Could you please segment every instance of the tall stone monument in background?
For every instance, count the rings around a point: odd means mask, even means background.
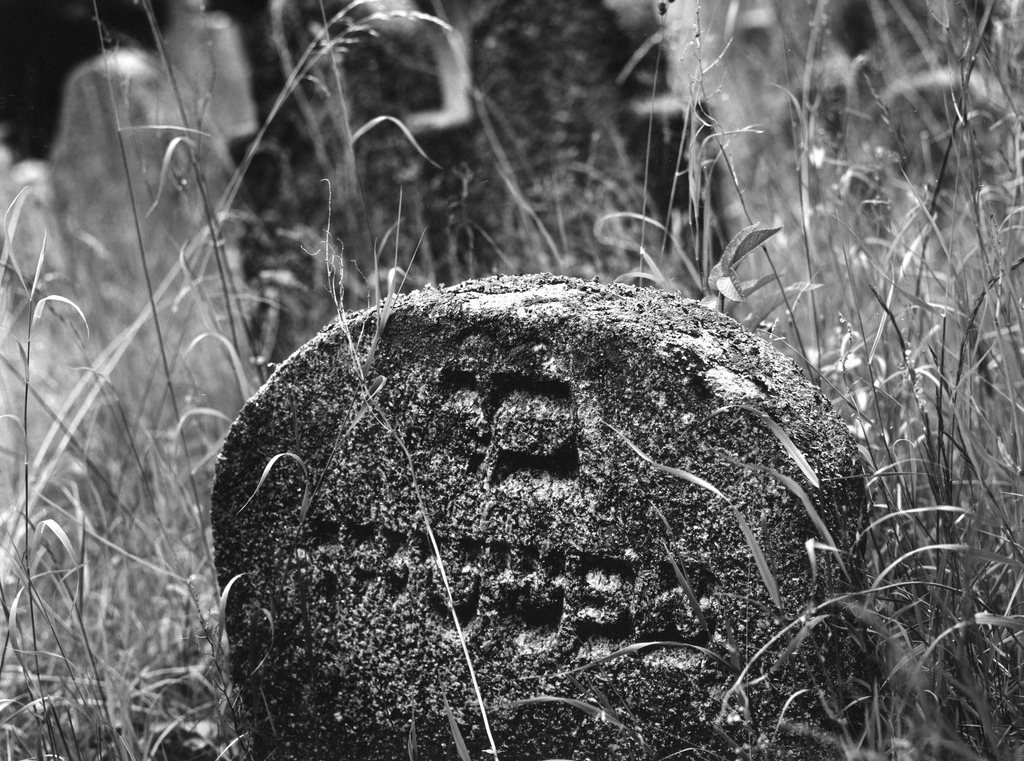
[[[270,352],[282,359],[336,313],[325,282],[323,256],[326,238],[344,266],[344,295],[348,307],[364,305],[377,273],[396,264],[409,273],[411,284],[449,283],[499,272],[557,271],[568,275],[615,277],[638,266],[641,241],[657,254],[663,239],[656,223],[643,230],[635,217],[645,210],[652,220],[668,222],[670,204],[686,208],[685,189],[672,194],[684,126],[681,102],[672,115],[658,114],[649,133],[648,115],[635,107],[666,91],[665,65],[656,67],[660,23],[653,3],[595,0],[568,3],[531,0],[432,3],[386,0],[350,6],[341,0],[272,3],[248,32],[260,118],[273,117],[255,145],[239,198],[255,212],[245,245],[247,277],[286,302],[280,341]],[[442,129],[424,129],[451,95],[443,44],[446,37],[465,52],[468,75],[459,114]],[[445,7],[452,31],[439,33],[436,21],[409,21],[412,8],[434,12]],[[677,260],[663,264],[669,274],[680,264]],[[409,124],[412,134],[403,131],[394,120]]]

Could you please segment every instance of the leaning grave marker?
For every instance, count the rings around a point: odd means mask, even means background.
[[[741,643],[742,664],[785,626],[843,589],[833,552],[818,551],[814,571],[804,542],[821,538],[801,500],[759,465],[800,482],[841,551],[849,550],[865,505],[856,451],[844,425],[790,361],[716,311],[663,292],[546,276],[496,278],[397,297],[381,331],[379,311],[358,312],[327,328],[284,364],[241,413],[224,446],[214,491],[213,518],[221,586],[233,582],[226,611],[234,671],[257,758],[404,758],[413,717],[420,759],[457,757],[443,702],[448,700],[475,757],[486,746],[481,719],[423,520],[426,513],[439,546],[502,759],[622,758],[648,747],[661,755],[693,746],[715,751],[772,741],[769,757],[821,759],[825,747],[776,727],[785,703],[786,718],[795,725],[827,726],[817,696],[825,682],[848,679],[847,665],[826,620],[772,677],[736,691],[727,642]],[[813,489],[762,416],[784,428],[821,480]],[[752,532],[778,587],[779,611],[741,530],[738,513]],[[719,487],[726,498],[656,468],[636,455],[626,439],[657,462],[680,468]],[[529,701],[539,696],[609,702],[618,720],[596,720],[564,700]],[[769,669],[797,628],[752,666],[751,680]],[[652,646],[600,661],[635,643],[669,641],[683,646]],[[690,586],[684,590],[668,552]]]

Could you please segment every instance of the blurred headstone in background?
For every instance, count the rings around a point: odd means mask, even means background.
[[[392,0],[349,8],[340,0],[273,3],[247,30],[260,120],[275,114],[248,167],[240,198],[254,213],[244,246],[246,276],[252,283],[294,284],[293,311],[283,310],[277,345],[267,348],[271,356],[284,358],[336,313],[335,295],[351,306],[362,306],[391,266],[408,273],[408,284],[449,283],[494,272],[550,271],[611,279],[639,266],[641,242],[657,255],[669,277],[685,270],[674,247],[662,256],[663,234],[655,223],[643,230],[635,215],[645,212],[660,224],[669,221],[669,202],[685,207],[686,191],[672,192],[682,136],[681,105],[672,119],[657,119],[648,150],[648,116],[634,106],[665,90],[664,66],[655,74],[660,28],[654,6],[626,14],[619,3],[600,1],[495,0],[443,3],[450,26],[440,35],[435,22],[409,19],[410,11],[435,11],[434,4]],[[426,129],[460,86],[450,46],[464,46],[470,79],[469,118],[451,118],[447,130]],[[406,134],[392,121],[373,121],[382,116],[405,120],[416,134]],[[329,274],[323,257],[337,255]]]

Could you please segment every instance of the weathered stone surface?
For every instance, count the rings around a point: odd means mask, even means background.
[[[776,727],[785,703],[787,721],[829,729],[817,696],[850,676],[827,618],[771,676],[760,680],[800,628],[779,632],[798,617],[838,611],[820,606],[844,587],[832,553],[818,550],[814,569],[804,543],[819,536],[802,502],[761,466],[798,481],[844,552],[849,549],[865,505],[857,452],[843,424],[791,362],[717,312],[663,292],[546,276],[497,278],[398,297],[390,310],[358,312],[327,328],[283,365],[244,409],[224,445],[214,491],[213,520],[221,585],[234,581],[226,610],[233,672],[258,758],[403,758],[413,717],[420,759],[456,758],[443,700],[448,699],[475,758],[485,746],[481,720],[426,530],[426,515],[437,540],[502,759],[642,757],[641,737],[660,756],[694,747],[728,755],[736,745],[771,743],[760,757],[814,759],[829,756],[828,747]],[[810,485],[760,414],[785,429],[820,478],[820,489]],[[783,609],[776,609],[736,516],[743,514],[777,585]],[[602,702],[629,730],[559,701],[513,703],[542,695]],[[727,499],[654,467],[631,450],[626,438],[656,461],[715,484]],[[776,636],[780,637],[749,669],[750,686],[729,694],[739,668]],[[674,641],[682,647],[654,646],[602,661],[618,649],[652,641]],[[668,556],[684,571],[700,611],[694,611]]]

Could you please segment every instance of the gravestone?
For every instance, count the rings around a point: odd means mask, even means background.
[[[164,43],[165,61],[147,50],[120,48],[88,59],[71,71],[63,88],[60,116],[50,155],[56,208],[70,247],[66,257],[69,277],[86,294],[96,289],[145,291],[136,219],[154,286],[180,262],[185,262],[190,276],[197,278],[218,271],[210,263],[208,246],[196,246],[197,237],[208,225],[207,210],[188,155],[194,155],[206,186],[211,213],[215,213],[234,167],[227,144],[234,138],[255,131],[255,115],[250,89],[250,74],[238,27],[226,15],[202,13],[198,0],[174,0],[168,4]],[[173,85],[167,67],[174,73]]]
[[[663,240],[657,224],[642,230],[633,213],[668,222],[670,200],[685,207],[685,188],[673,194],[683,115],[678,103],[673,120],[657,120],[653,130],[635,104],[649,100],[654,87],[659,23],[653,4],[638,0],[630,15],[623,0],[582,0],[568,4],[537,0],[492,0],[446,4],[453,23],[459,6],[463,7],[473,99],[471,119],[459,127],[415,135],[424,157],[393,121],[375,122],[381,115],[409,122],[436,110],[445,98],[437,52],[430,49],[429,21],[413,26],[404,19],[378,20],[368,30],[359,11],[402,7],[433,11],[437,4],[396,0],[349,6],[345,0],[298,0],[275,4],[250,28],[248,39],[260,116],[274,115],[256,147],[240,196],[256,212],[245,248],[247,276],[257,282],[268,273],[288,272],[304,308],[282,318],[281,340],[267,353],[282,359],[333,316],[335,308],[322,284],[324,263],[306,254],[321,249],[327,229],[345,263],[344,294],[349,306],[364,304],[377,264],[383,270],[397,261],[415,283],[450,283],[494,273],[548,270],[584,277],[617,276],[637,267],[641,241],[656,255]],[[667,255],[661,265],[668,276],[684,271],[678,258]],[[648,51],[638,64],[630,59],[640,49]],[[327,33],[321,19],[335,18]],[[295,94],[278,102],[291,85]],[[290,80],[296,69],[309,75]],[[663,65],[659,93],[665,92]]]
[[[226,182],[228,165],[206,140],[184,129],[164,72],[154,57],[142,51],[122,50],[86,61],[71,74],[65,86],[60,121],[51,156],[55,205],[71,248],[66,258],[72,270],[68,275],[86,297],[96,290],[113,298],[127,287],[145,294],[145,282],[136,228],[137,218],[154,288],[179,261],[179,253],[203,227],[205,216],[202,200],[192,172],[185,144],[181,141],[167,159],[173,141],[187,137],[211,158],[205,167],[213,203]],[[193,270],[195,277],[203,274],[202,268]]]
[[[344,315],[284,363],[244,409],[229,434],[218,465],[212,516],[220,584],[229,591],[226,613],[233,676],[254,758],[404,759],[413,740],[420,759],[457,758],[446,705],[475,759],[488,747],[453,615],[462,629],[501,759],[658,757],[695,748],[725,756],[744,746],[756,757],[814,759],[838,755],[819,739],[831,729],[819,697],[857,673],[834,630],[829,602],[847,584],[832,551],[806,549],[808,540],[833,541],[853,573],[849,553],[866,507],[858,455],[844,424],[790,361],[719,313],[665,292],[544,275],[495,278],[400,296],[383,308]],[[451,588],[451,608],[428,531],[428,520]],[[807,460],[801,468],[782,444],[790,440]],[[795,654],[785,654],[798,631],[809,635]],[[813,631],[783,627],[802,616]]]
[[[60,248],[57,238],[57,228],[52,209],[52,192],[48,165],[42,161],[30,159],[16,160],[14,153],[0,139],[0,212],[5,220],[0,227],[0,266],[10,274],[3,279],[17,281],[19,276],[29,281],[35,274],[39,256],[43,254],[52,267],[55,250]]]
[[[239,23],[226,13],[203,11],[204,0],[174,0],[170,6],[169,20],[164,37],[163,49],[174,71],[189,125],[211,134],[213,139],[207,140],[207,149],[215,161],[225,162],[230,142],[253,134],[259,128],[251,89],[252,75]]]
[[[197,99],[200,86],[233,73],[219,64],[215,30],[204,36],[200,31],[205,17],[183,7],[184,18],[168,28],[170,55],[181,61],[192,44],[194,62],[177,70],[182,109],[160,58],[141,50],[121,49],[90,59],[75,69],[66,83],[59,127],[50,156],[54,206],[65,248],[57,286],[82,309],[89,324],[88,350],[92,356],[116,343],[116,368],[106,371],[113,385],[123,389],[118,403],[152,421],[170,419],[175,413],[166,394],[153,394],[153,376],[165,369],[153,359],[162,352],[173,360],[168,365],[178,398],[231,411],[243,401],[237,390],[219,381],[230,359],[221,345],[201,338],[216,333],[226,336],[243,358],[249,356],[238,290],[238,254],[229,226],[217,226],[217,248],[210,235],[209,214],[216,219],[218,198],[225,189],[232,170],[225,133],[216,122],[228,114]],[[206,198],[197,179],[196,166],[205,182]],[[205,69],[208,79],[194,79]]]
[[[63,83],[73,68],[84,61],[101,53],[104,48],[132,45],[155,46],[145,6],[132,0],[45,0],[30,2],[0,2],[0,124],[9,128],[7,139],[19,158],[45,159],[49,152],[60,112]],[[168,0],[154,0],[148,4],[159,26],[167,19]],[[102,38],[96,20],[97,14],[102,24]]]

